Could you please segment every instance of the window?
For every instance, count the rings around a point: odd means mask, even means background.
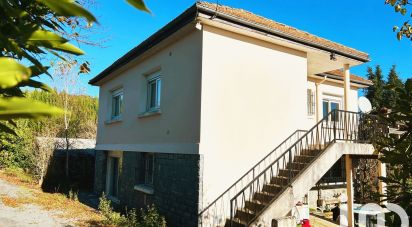
[[[341,109],[340,108],[340,103],[336,101],[327,100],[323,100],[323,117],[325,117],[332,111]],[[332,114],[330,120],[333,121],[339,121],[339,114]]]
[[[314,116],[315,114],[316,103],[315,102],[315,95],[313,90],[311,89],[307,89],[307,112],[308,116]]]
[[[121,118],[121,115],[123,111],[123,90],[121,89],[117,90],[112,92],[112,104],[111,119],[113,120],[117,120]]]
[[[139,184],[149,185],[153,185],[154,169],[154,154],[152,153],[143,153],[142,156],[142,164],[140,170],[140,175]]]
[[[108,171],[109,175],[107,187],[108,188],[107,192],[109,196],[116,197],[118,196],[118,188],[119,168],[119,158],[117,157],[109,157],[108,167]]]
[[[161,90],[161,79],[160,75],[156,74],[148,77],[148,86],[147,91],[148,89],[147,100],[147,110],[150,111],[157,110],[160,108]]]

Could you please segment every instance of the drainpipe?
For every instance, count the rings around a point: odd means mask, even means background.
[[[325,77],[320,81],[321,82],[315,83],[316,89],[316,122],[319,122],[321,119],[321,107],[322,99],[321,101],[322,95],[322,94],[320,86],[323,83],[327,80],[327,76],[323,76]]]

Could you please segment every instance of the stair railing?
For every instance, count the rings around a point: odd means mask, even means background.
[[[265,185],[273,184],[277,184],[281,186],[283,191],[287,189],[293,181],[304,169],[298,172],[293,171],[294,157],[303,155],[312,150],[318,151],[316,155],[319,155],[329,147],[333,143],[339,140],[344,141],[360,143],[370,142],[372,138],[377,138],[377,133],[384,133],[384,126],[378,124],[377,117],[370,115],[347,111],[335,110],[332,111],[302,136],[282,154],[262,171],[240,191],[230,199],[230,225],[232,226],[234,220],[237,212],[243,212],[247,213],[246,202],[254,200],[256,193],[262,192]],[[271,201],[264,205],[265,207],[250,220],[248,224],[252,223],[276,198],[275,196]],[[288,171],[287,176],[278,177],[280,170]],[[272,182],[275,177],[278,182]]]
[[[265,169],[274,162],[275,159],[287,149],[298,140],[301,136],[308,131],[302,130],[296,130],[287,138],[283,141],[274,149],[268,154],[264,157],[248,171],[242,176],[216,199],[203,209],[199,214],[199,224],[204,227],[224,226],[225,221],[230,217],[230,201],[234,195],[238,194],[240,190],[241,190],[259,174]]]

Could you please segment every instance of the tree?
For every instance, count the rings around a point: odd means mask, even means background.
[[[409,9],[412,4],[407,0],[385,0],[385,4],[389,5],[394,8],[395,12],[399,13],[404,16],[408,16],[407,14]],[[397,39],[400,40],[404,37],[405,37],[412,40],[412,27],[408,20],[407,20],[399,27],[400,26],[395,26],[394,25],[393,30],[397,35]],[[409,17],[412,17],[411,13]]]
[[[390,70],[388,77],[383,95],[383,106],[389,109],[391,109],[395,107],[399,101],[399,96],[397,92],[395,91],[398,89],[402,89],[404,86],[403,82],[400,79],[396,71],[396,67],[394,64]]]
[[[383,100],[384,86],[385,84],[383,78],[382,71],[379,65],[377,65],[374,72],[371,67],[368,67],[367,72],[367,78],[373,82],[373,86],[366,88],[366,96],[371,102],[374,109],[374,110],[379,111],[383,106]]]
[[[403,88],[392,88],[400,98],[389,114],[387,113],[379,117],[380,119],[392,127],[398,127],[403,132],[401,136],[394,135],[384,136],[380,137],[377,145],[377,149],[382,155],[380,159],[383,162],[388,164],[389,170],[386,177],[381,178],[387,185],[387,191],[383,198],[389,202],[397,204],[404,208],[410,217],[412,214],[412,135],[412,79],[408,79]],[[401,226],[396,217],[394,220],[393,226]]]
[[[60,109],[38,102],[33,101],[24,96],[22,87],[40,88],[48,91],[52,91],[48,86],[34,79],[43,73],[50,75],[47,71],[48,67],[43,65],[41,61],[48,56],[53,55],[63,60],[67,60],[59,53],[65,53],[73,55],[83,55],[84,53],[81,49],[69,43],[71,37],[67,35],[67,29],[73,21],[61,18],[83,18],[87,20],[89,24],[97,21],[93,15],[77,3],[71,0],[62,0],[58,1],[52,0],[2,0],[0,3],[0,56],[0,120],[8,121],[12,124],[11,120],[18,118],[36,118],[63,113]],[[141,10],[149,12],[149,11],[142,0],[127,0],[128,3]],[[13,133],[13,131],[7,124],[0,122],[0,130]],[[28,66],[22,64],[23,62],[32,65]]]
[[[56,84],[61,87],[62,91],[61,95],[63,107],[63,116],[64,134],[66,155],[65,166],[65,173],[67,179],[69,176],[69,150],[71,146],[71,142],[70,137],[76,137],[74,133],[70,133],[70,129],[72,125],[72,120],[73,100],[73,95],[80,90],[79,85],[79,73],[74,72],[74,69],[77,64],[77,60],[65,61],[58,62],[55,68],[55,73],[57,76],[54,81],[58,83]]]

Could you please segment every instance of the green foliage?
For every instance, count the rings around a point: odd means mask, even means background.
[[[147,212],[142,211],[140,226],[143,227],[166,227],[166,222],[164,218],[165,217],[160,216],[154,206],[150,206],[147,208]]]
[[[103,193],[101,197],[99,199],[99,204],[98,209],[100,212],[104,217],[104,224],[107,225],[123,226],[127,223],[127,218],[119,213],[114,211],[111,205],[111,201],[110,200],[106,198],[105,194]]]
[[[11,134],[6,132],[0,132],[0,168],[19,168],[24,169],[30,171],[33,167],[33,156],[32,152],[33,144],[33,137],[29,132],[31,131],[26,128],[26,122],[17,121],[16,123],[18,127],[15,134]]]
[[[83,55],[84,53],[80,48],[74,45],[69,42],[70,37],[63,37],[67,29],[73,27],[71,18],[82,18],[86,20],[90,23],[97,22],[96,18],[76,1],[70,0],[18,0],[4,0],[0,2],[0,58],[0,120],[8,120],[20,118],[37,118],[47,116],[52,116],[63,113],[60,110],[49,105],[33,101],[25,97],[22,88],[25,87],[40,88],[46,90],[51,90],[44,84],[36,80],[32,77],[38,76],[44,73],[50,75],[47,71],[48,67],[43,65],[42,60],[49,56],[54,56],[65,61],[66,59],[60,53],[65,53],[71,55]],[[140,10],[149,11],[142,0],[128,0],[127,2]],[[4,123],[0,123],[0,129],[4,132],[13,133],[13,130]],[[88,64],[81,64],[81,68],[80,72],[88,72]],[[26,66],[21,63],[26,62],[31,66]]]
[[[389,109],[391,109],[395,107],[399,101],[399,96],[396,91],[396,89],[402,89],[404,85],[402,81],[400,80],[398,75],[396,71],[396,67],[394,64],[390,70],[386,84],[386,89],[384,90],[383,97],[383,106]]]
[[[403,16],[412,17],[412,13],[408,15],[408,11],[411,4],[408,0],[385,0],[385,4],[389,5],[389,6],[393,7],[396,13],[400,13]],[[399,27],[400,26],[394,26],[392,31],[396,32],[397,39],[400,40],[404,37],[405,37],[412,40],[412,27],[408,19]]]
[[[373,86],[368,87],[366,90],[366,97],[371,101],[372,105],[375,110],[379,110],[382,106],[383,100],[383,96],[385,83],[383,79],[382,71],[379,65],[377,65],[374,71],[371,67],[368,67],[367,72],[367,78],[373,82]]]
[[[70,119],[72,127],[69,127],[68,136],[72,138],[94,138],[96,133],[97,116],[98,102],[97,98],[85,95],[71,95],[70,97],[72,105],[71,108],[71,117]],[[43,134],[44,130],[48,130],[49,126],[57,127],[57,137],[64,137],[65,130],[64,127],[64,120],[62,115],[35,121],[28,121],[28,126],[36,136],[44,136]],[[64,104],[64,92],[55,92],[51,93],[37,90],[26,93],[27,97],[56,107],[63,108]]]
[[[410,217],[412,213],[412,145],[412,79],[408,79],[405,83],[405,87],[393,88],[399,98],[398,102],[392,109],[390,113],[381,116],[382,120],[392,127],[397,127],[404,132],[401,136],[392,135],[380,138],[377,147],[378,151],[382,154],[381,161],[388,164],[389,170],[386,177],[381,178],[387,185],[387,190],[386,195],[383,195],[385,200],[399,205],[405,209]],[[397,222],[399,220],[395,218],[394,221],[393,226],[399,226]]]
[[[28,183],[30,184],[34,182],[34,180],[33,176],[29,173],[28,173],[21,168],[17,167],[9,167],[4,169],[4,173],[9,176],[15,177],[21,181],[22,182]]]
[[[148,206],[146,212],[142,209],[139,216],[137,211],[134,209],[127,211],[125,215],[119,213],[114,211],[111,205],[111,201],[106,197],[104,193],[99,199],[99,205],[98,209],[105,219],[103,224],[108,225],[120,226],[131,227],[166,227],[166,222],[164,217],[160,216],[158,212],[154,206]]]

